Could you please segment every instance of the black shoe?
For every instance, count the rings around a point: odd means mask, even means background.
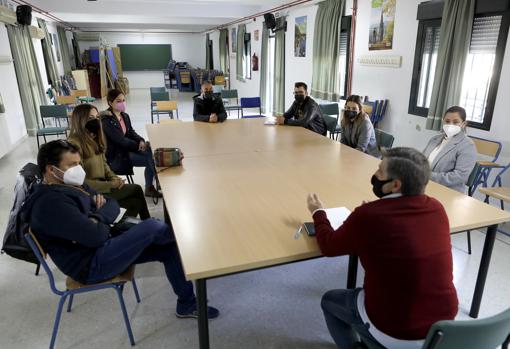
[[[197,304],[196,303],[186,308],[183,307],[178,305],[175,313],[176,317],[181,318],[198,318]],[[220,313],[218,309],[214,308],[215,307],[208,306],[208,319],[214,319],[218,317]]]
[[[146,187],[145,192],[145,196],[147,197],[160,198],[162,197],[162,193],[155,189],[156,188],[152,185],[148,187]]]

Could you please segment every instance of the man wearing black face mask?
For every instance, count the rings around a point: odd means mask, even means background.
[[[201,88],[201,94],[193,97],[194,101],[194,107],[193,116],[195,121],[209,122],[212,123],[222,122],[226,120],[227,116],[221,97],[218,96],[213,93],[213,87],[211,81],[203,81]]]
[[[303,82],[295,82],[294,94],[295,100],[287,112],[285,112],[283,116],[277,116],[277,124],[282,125],[299,126],[304,127],[312,131],[325,136],[327,129],[320,107],[312,98],[308,96],[307,85]]]
[[[373,193],[381,199],[358,206],[336,231],[332,228],[317,194],[308,195],[308,207],[313,217],[318,245],[325,256],[358,255],[365,271],[363,288],[329,291],[323,296],[321,304],[329,330],[338,348],[352,348],[358,336],[371,348],[421,348],[431,325],[438,321],[454,319],[458,309],[458,301],[453,281],[453,268],[448,217],[440,202],[424,194],[431,172],[427,158],[415,149],[407,148],[395,148],[383,151],[383,159],[371,180]]]

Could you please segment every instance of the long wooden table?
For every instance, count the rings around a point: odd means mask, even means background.
[[[352,210],[364,200],[375,200],[370,183],[370,178],[377,168],[379,160],[300,127],[263,125],[264,119],[241,119],[215,124],[197,122],[146,126],[153,149],[160,147],[180,147],[185,155],[183,166],[162,171],[158,175],[164,198],[165,208],[171,219],[187,280],[196,280],[199,316],[198,320],[200,348],[209,348],[206,279],[319,257],[321,253],[315,240],[304,234],[298,239],[294,238],[297,227],[312,218],[306,207],[306,194],[316,192],[328,207],[344,206]],[[475,318],[478,314],[498,224],[510,220],[510,214],[430,181],[426,193],[436,198],[443,204],[448,215],[452,233],[485,227],[489,227],[486,237],[470,313]],[[348,287],[355,287],[357,259],[351,255],[349,266]]]

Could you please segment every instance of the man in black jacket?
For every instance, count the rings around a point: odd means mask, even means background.
[[[304,127],[312,131],[325,136],[327,131],[326,124],[323,117],[322,112],[319,106],[312,98],[308,96],[307,87],[306,83],[302,82],[297,82],[295,85],[294,92],[295,100],[287,112],[285,112],[283,116],[277,116],[277,124],[282,125],[299,126]]]
[[[44,178],[43,183],[36,186],[23,206],[21,214],[26,218],[32,230],[44,249],[63,273],[84,284],[98,283],[112,278],[126,270],[130,265],[156,261],[163,263],[167,277],[177,297],[176,317],[197,317],[196,300],[193,290],[193,284],[185,279],[176,242],[172,232],[168,225],[155,219],[148,219],[113,237],[111,227],[120,211],[116,201],[98,194],[84,183],[85,173],[80,164],[80,157],[77,146],[63,140],[56,140],[45,144],[40,148],[37,161]],[[208,312],[209,318],[217,317],[219,313],[217,309],[209,307]]]
[[[222,122],[226,120],[227,116],[221,97],[218,96],[213,93],[213,84],[209,81],[204,81],[201,86],[201,94],[193,97],[194,101],[194,107],[193,116],[195,121],[209,122],[212,123]]]

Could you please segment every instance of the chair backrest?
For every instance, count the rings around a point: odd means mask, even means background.
[[[76,97],[87,97],[88,95],[87,90],[71,90],[71,96]]]
[[[179,75],[180,73],[181,83],[187,84],[191,83],[191,73],[188,71],[181,71],[180,70]]]
[[[175,101],[156,101],[156,107],[158,111],[162,111],[177,110],[177,102]]]
[[[163,124],[177,124],[182,123],[182,120],[176,119],[163,119],[158,123]]]
[[[221,90],[221,98],[224,99],[232,99],[234,98],[238,99],[238,91],[235,89],[231,89],[233,90]]]
[[[40,111],[41,117],[42,119],[49,118],[56,118],[54,119],[62,118],[66,118],[66,120],[68,116],[67,113],[67,109],[65,105],[43,105],[45,106],[40,106]]]
[[[156,92],[152,93],[151,91],[151,100],[152,102],[161,101],[169,101],[170,99],[169,93],[167,92]]]
[[[166,88],[164,87],[150,87],[150,92],[153,93],[162,93],[166,92]]]
[[[470,175],[466,183],[466,185],[468,188],[472,187],[475,183],[480,171],[480,164],[477,162],[476,162],[474,167],[470,174]]]
[[[34,234],[30,228],[29,232],[25,234],[25,238],[27,242],[33,251],[37,258],[40,264],[43,268],[47,274],[52,292],[58,295],[62,295],[64,293],[57,289],[55,284],[55,280],[52,272],[47,263],[46,264],[47,255]]]
[[[261,101],[260,97],[244,97],[240,99],[240,103],[242,108],[260,108],[261,106]]]
[[[490,140],[476,137],[470,136],[470,138],[474,143],[477,150],[478,154],[490,157],[493,157],[492,162],[496,162],[498,158],[501,151],[502,145],[500,142]]]
[[[77,97],[75,96],[56,96],[56,101],[58,105],[73,105],[77,103]]]
[[[394,142],[394,136],[379,129],[375,129],[376,140],[378,148],[380,149],[382,148],[391,149]]]
[[[222,75],[218,75],[216,76],[215,76],[214,80],[214,84],[217,85],[224,85],[225,81],[225,77]]]
[[[461,321],[440,321],[435,323],[431,328],[428,333],[423,349],[449,349],[453,348],[472,349],[493,349],[499,346],[508,340],[510,331],[510,309],[494,316],[482,319]]]
[[[337,119],[338,120],[340,112],[339,107],[340,106],[336,103],[331,103],[329,104],[321,104],[319,105],[323,115],[335,116]]]
[[[334,117],[327,115],[323,115],[324,120],[326,124],[327,129],[330,133],[334,133],[336,129],[337,123],[337,119]]]

